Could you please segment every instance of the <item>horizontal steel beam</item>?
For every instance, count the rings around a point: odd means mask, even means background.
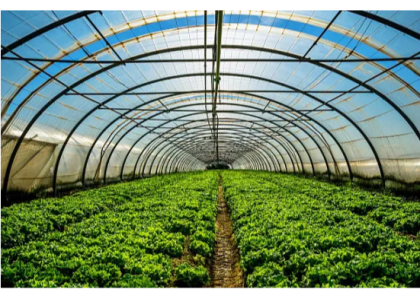
[[[148,108],[142,109],[118,108],[102,108],[102,107],[98,109],[105,110],[119,110],[126,111],[124,110],[141,111],[152,111],[173,112],[208,112],[208,110],[203,110],[183,109],[170,108],[166,109],[152,109],[154,108],[146,109]],[[316,112],[335,111],[331,109],[309,110],[298,110],[300,109],[292,110],[286,110],[280,109],[278,110],[266,110],[263,112],[297,112],[295,111],[304,112]],[[242,110],[218,110],[218,112],[225,112],[225,113],[241,111],[242,112],[262,112],[259,110],[250,110],[246,111]],[[232,104],[225,103],[220,104],[223,105],[230,105]],[[124,116],[124,118],[132,119],[132,118]]]
[[[283,120],[268,120],[270,119],[264,120],[243,120],[239,120],[232,118],[219,118],[220,123],[221,122],[224,122],[226,125],[232,123],[242,123],[247,122],[258,123],[273,122],[287,122]],[[181,121],[189,121],[202,122],[206,122],[206,120],[194,119],[184,119]],[[156,118],[149,120],[150,121],[166,121],[169,119],[165,118]]]
[[[60,59],[37,58],[17,57],[7,57],[5,56],[1,58],[5,60],[25,61],[54,63],[77,64],[133,64],[156,63],[195,63],[212,62],[211,58],[206,60],[203,59],[161,59],[139,60],[111,61],[113,60],[82,60]],[[406,60],[410,60],[412,61],[420,59],[420,57],[388,57],[386,58],[371,58],[349,59],[319,59],[301,58],[293,59],[289,58],[279,59],[256,59],[222,58],[220,62],[239,62],[243,63],[254,62],[258,63],[265,62],[292,63],[308,62],[325,63],[353,63],[376,62],[384,62]]]
[[[99,12],[100,14],[100,11],[81,11],[52,23],[37,30],[8,45],[7,44],[7,48],[2,49],[1,53],[2,59],[5,54],[12,50],[37,37],[53,29],[75,20],[89,15],[95,13]],[[4,57],[4,59],[8,59],[10,58]]]
[[[413,37],[417,39],[420,39],[420,33],[417,32],[401,25],[392,21],[391,20],[371,13],[366,11],[358,11],[350,10],[351,13],[359,15],[383,24],[389,27],[391,27],[403,33]]]
[[[322,94],[336,94],[343,93],[362,94],[366,94],[373,93],[370,91],[357,91],[337,90],[306,90],[302,91],[290,90],[219,90],[220,92],[231,93],[252,93],[250,92],[257,93],[299,93]],[[66,93],[66,95],[76,95],[99,96],[112,96],[119,95],[117,96],[132,95],[154,95],[171,94],[175,94],[181,93],[179,94],[192,93],[204,93],[206,90],[193,90],[189,91],[171,91],[149,92],[129,92],[125,93],[97,92],[76,93],[72,92]]]

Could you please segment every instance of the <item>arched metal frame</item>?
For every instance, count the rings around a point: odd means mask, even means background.
[[[172,153],[177,149],[173,148],[170,148],[169,146],[172,145],[168,143],[156,154],[155,155],[156,157],[160,155],[163,150],[165,150],[159,159],[159,160],[156,167],[156,174],[158,173],[161,165],[161,162],[165,163],[166,159],[170,157]],[[262,140],[266,142],[267,142],[275,149],[282,160],[283,164],[285,165],[286,171],[287,173],[287,164],[286,164],[282,154],[281,153],[278,149],[278,148],[271,144],[269,139]],[[282,166],[277,157],[274,155],[275,158],[279,167],[279,171],[282,171]],[[183,136],[177,139],[177,141],[181,139],[182,138],[186,137],[186,135]],[[169,147],[167,150],[165,147]],[[235,124],[234,124],[234,125],[239,126]],[[232,124],[228,124],[231,125],[233,125]]]
[[[298,125],[296,125],[312,140],[319,150],[323,158],[327,168],[328,176],[330,176],[331,172],[329,168],[328,162],[322,149],[312,135],[311,135],[303,128]],[[106,170],[111,157],[114,150],[123,138],[137,126],[133,126],[133,127],[127,130],[114,145],[113,150],[112,148],[111,153],[108,157],[107,163],[105,168],[104,177],[104,181],[106,177]],[[276,113],[265,111],[255,107],[243,104],[233,103],[229,103],[230,106],[236,106],[248,108],[252,108],[268,114],[271,114],[281,119],[285,119],[283,117],[275,114]],[[293,132],[292,132],[286,128],[274,123],[270,120],[264,119],[268,122],[271,123],[276,126],[277,126],[281,129],[285,130],[301,143],[302,146],[306,151],[309,157],[310,157],[309,153],[303,143],[295,136]],[[147,133],[143,135],[135,142],[134,142],[132,146],[128,152],[126,158],[135,146]],[[184,117],[182,116],[177,118],[170,120],[159,125],[155,128],[153,130],[157,129],[162,126],[174,120],[179,120],[177,119]],[[202,103],[197,104],[190,104],[182,106],[176,108],[184,108],[193,106],[202,105]],[[254,117],[256,116],[244,113],[242,114]],[[125,160],[123,166],[123,168],[125,164]],[[142,153],[145,149],[144,147]],[[334,162],[336,160],[333,158]],[[278,132],[275,134],[279,134]]]
[[[270,142],[267,138],[266,140],[262,140],[268,143],[277,151],[282,160],[285,167],[287,173],[287,165],[280,151],[272,144]],[[270,138],[274,141],[278,141],[277,142],[281,148],[282,146],[283,148],[289,156],[290,160],[291,158],[291,163],[294,164],[292,158],[287,150],[278,140],[274,139],[270,136],[269,136],[264,132],[260,132]],[[234,126],[229,128],[233,130],[235,129],[235,127],[245,128],[249,130],[249,128],[241,125],[231,124],[227,124],[225,125]],[[188,127],[188,131],[192,129],[195,129],[199,127],[205,127],[205,125],[201,125],[201,126],[192,127]],[[206,120],[202,119],[204,120],[198,120],[195,122],[203,122]],[[255,124],[255,122],[249,121],[247,122],[254,124]],[[281,169],[281,165],[278,161],[279,168]],[[259,132],[259,130],[256,127],[255,131]],[[180,134],[185,132],[179,132],[176,134]],[[247,133],[255,136],[254,134],[247,132]],[[122,176],[123,170],[122,168],[121,172],[121,176]],[[183,138],[187,135],[185,135],[179,138]],[[147,147],[151,144],[149,143],[146,147]],[[268,128],[264,126],[263,128]],[[173,138],[174,135],[170,137]],[[180,126],[184,126],[184,123],[183,125]],[[236,119],[239,120],[241,119]]]
[[[136,144],[144,137],[151,132],[149,131],[140,137],[133,145],[127,153],[124,160],[122,167],[122,171],[124,169],[125,163],[131,151],[134,147],[135,143]],[[164,123],[160,124],[160,126],[155,128],[154,130],[174,120],[182,119],[182,118],[194,115],[203,114],[201,113],[194,113],[192,114],[185,115],[183,116],[178,117],[180,118],[170,120]],[[137,169],[137,165],[139,161],[140,157],[142,157],[143,153],[147,148],[148,147],[144,147],[137,160],[134,169],[135,170]],[[246,115],[243,113],[238,112],[238,114]],[[291,156],[290,157],[292,163],[293,165],[293,160]],[[187,125],[189,123],[184,123],[183,126]],[[297,149],[294,150],[297,152]],[[203,104],[199,104],[197,105],[201,105]],[[305,149],[307,148],[302,147]],[[285,151],[287,152],[286,148]],[[308,156],[310,157],[309,153]],[[109,158],[111,156],[110,154]]]
[[[264,120],[278,127],[285,130],[295,138],[301,145],[306,152],[312,163],[311,156],[306,148],[302,142],[295,136],[293,132],[292,132],[286,128],[281,127],[280,125],[276,124],[270,120],[264,119],[260,117],[259,118]],[[197,114],[201,114],[199,113],[184,115],[174,119],[170,120],[159,125],[152,130],[153,131],[165,125],[170,122],[179,120],[179,119]],[[131,151],[140,140],[151,132],[146,132],[148,133],[143,134],[140,138],[133,143],[131,148],[127,153],[123,163],[122,168],[124,168],[125,162],[127,158]],[[131,130],[135,128],[135,126],[125,132],[115,144],[113,150],[119,143]],[[193,104],[176,107],[178,108],[182,108],[200,105],[203,103]],[[253,117],[257,117],[246,113],[237,112],[238,114],[245,115]],[[323,153],[318,144],[315,142],[322,155]],[[113,149],[108,158],[108,162],[112,155]],[[143,147],[142,153],[139,155],[139,159],[145,150]],[[247,107],[244,105],[234,104],[237,106]],[[161,112],[154,115],[157,116],[165,112]],[[138,159],[137,161],[134,169],[137,169]],[[275,132],[277,134],[281,135],[287,140],[281,133]],[[106,174],[106,170],[104,173],[104,179]],[[325,157],[324,156],[324,160],[327,164]],[[143,122],[147,121],[146,118]],[[313,139],[309,134],[308,136]],[[229,105],[233,105],[231,102]],[[276,117],[280,117],[277,114]],[[301,161],[300,155],[298,154]],[[295,149],[297,153],[299,152]],[[105,171],[107,168],[105,166]],[[302,167],[303,169],[303,162]]]
[[[274,171],[276,172],[277,170],[275,162],[275,157],[268,151],[267,151],[266,147],[262,147],[254,150],[253,146],[257,148],[256,140],[253,140],[249,138],[245,138],[250,144],[248,148],[246,148],[246,151],[250,151],[248,152],[254,151],[258,152],[260,158],[265,162],[264,164],[269,166],[268,170]],[[235,142],[239,144],[240,140],[228,137],[220,140],[222,144],[223,142],[228,143]],[[196,144],[191,143],[189,145],[187,141],[183,146],[187,148],[185,149],[188,151],[195,148]],[[151,168],[156,157],[154,157],[149,168],[149,174],[151,174]],[[228,159],[229,157],[224,158],[223,156],[221,159],[224,160]],[[240,144],[244,147],[245,147],[245,144]],[[155,174],[157,174],[157,170],[155,170]],[[234,161],[238,158],[236,158],[232,160]],[[244,154],[247,152],[243,153]]]
[[[334,68],[317,61],[312,61],[290,53],[270,49],[253,47],[228,45],[223,48],[245,49],[268,52],[294,58],[300,61],[311,63],[344,77],[350,80],[374,93],[389,104],[409,125],[420,141],[420,135],[419,131],[412,121],[405,114],[398,106],[384,95],[374,88],[359,80]],[[87,80],[97,75],[96,72],[75,83],[52,99],[41,109],[38,112],[27,125],[19,138],[12,152],[5,174],[2,192],[6,192],[12,166],[17,153],[26,135],[32,126],[43,112],[53,103],[68,92]],[[13,49],[42,34],[69,21],[85,16],[94,12],[82,12],[64,19],[60,20],[36,31],[27,36],[22,38],[11,45],[2,48],[2,56],[9,52],[13,53]],[[409,29],[389,20],[377,16],[367,12],[351,11],[353,13],[358,14],[375,21],[384,24],[413,37],[420,40],[419,34]],[[351,119],[345,118],[357,128],[369,145],[376,159],[381,175],[383,182],[385,181],[385,177],[379,157],[369,139]],[[352,177],[351,169],[346,156],[340,145],[336,142],[346,159],[349,168],[350,176]],[[98,74],[124,62],[124,61],[100,70]],[[163,52],[178,51],[172,49],[166,49],[158,52]],[[22,106],[30,98],[29,97],[22,102]],[[69,138],[76,129],[67,136]],[[55,167],[58,169],[59,160]],[[193,47],[180,47],[183,48],[195,48]],[[6,124],[13,119],[11,117]],[[260,97],[255,95],[250,95],[254,97]],[[197,46],[197,49],[204,47]],[[333,110],[338,111],[333,106]],[[129,60],[137,59],[134,57]],[[44,84],[47,84],[51,81],[48,81]],[[311,97],[308,93],[306,96]],[[62,149],[66,148],[63,145]],[[148,53],[145,57],[150,55]],[[332,136],[330,132],[326,131]],[[212,47],[210,44],[208,47]]]
[[[142,84],[131,88],[114,96],[109,99],[104,101],[102,105],[103,105],[123,94],[130,90],[138,89],[147,85],[166,80],[177,78],[187,77],[194,76],[201,76],[205,74],[185,74],[187,75],[174,76],[166,78],[163,78]],[[271,80],[259,77],[240,74],[235,74],[223,73],[220,75],[229,76],[235,76],[255,79],[258,80],[265,81],[283,86],[293,90],[300,91],[293,87]],[[58,161],[59,161],[67,143],[72,135],[77,129],[80,124],[96,109],[92,109],[89,113],[84,116],[74,127],[68,136],[58,156]],[[346,155],[341,146],[336,139],[321,123],[310,117],[306,115],[305,117],[309,118],[329,134],[333,139],[340,149],[343,154],[346,161],[348,167],[350,165]],[[260,98],[265,100],[285,107],[288,109],[293,110],[297,113],[299,113],[298,110],[294,109],[291,107],[269,98],[253,94],[243,93],[245,95],[251,96],[256,98]],[[371,144],[368,140],[367,136],[363,133],[358,125],[352,122],[365,139],[369,144],[374,154],[377,159],[378,166],[382,169],[379,158],[377,156],[376,152]],[[146,102],[148,104],[168,98],[173,95],[161,97],[160,98]],[[316,97],[310,96],[309,97],[322,103],[323,101]],[[349,168],[350,177],[352,178],[351,168]],[[345,114],[341,113],[346,119],[351,120],[345,116]],[[330,108],[334,108],[331,105]],[[126,114],[130,112],[129,110]]]
[[[139,108],[154,102],[156,102],[156,98],[155,100],[153,100],[146,102],[127,111],[124,115],[126,115],[131,112],[134,111]],[[111,122],[110,122],[108,126],[104,128],[100,134],[99,134],[97,138],[93,144],[93,146],[104,132],[114,123],[121,118],[119,117],[118,117]],[[164,99],[170,96],[167,96],[158,98],[160,100]],[[91,151],[91,149],[88,153],[88,157]],[[273,103],[277,103],[279,102],[273,101]],[[345,157],[345,153],[343,153]]]
[[[267,147],[262,143],[262,150],[266,156],[270,159],[271,163],[270,170],[277,171],[281,169],[279,161],[276,158],[274,154],[269,147]],[[189,136],[189,138],[194,138],[194,141],[187,141],[187,145],[183,144],[181,145],[188,147],[188,143],[191,143],[192,148],[197,146],[196,142],[201,141],[204,137],[208,137],[210,135],[205,135],[202,133],[207,133],[209,129],[205,129],[196,131]],[[238,130],[231,129],[236,135],[248,141],[250,146],[256,146],[255,141],[259,139],[252,139],[246,135],[240,134]],[[169,143],[161,148],[158,153],[155,154],[151,163],[149,167],[149,174],[152,174],[151,169],[156,159],[161,152],[161,150],[166,148],[166,147],[172,145]],[[224,134],[220,141],[226,141],[226,140],[235,142],[239,140],[235,137],[227,136]],[[150,153],[145,159],[143,166],[143,175],[144,173],[144,169],[148,162],[151,157],[152,153]],[[220,131],[224,132],[229,130],[225,128],[219,128]],[[199,129],[207,125],[203,125],[193,128],[195,129],[199,127]],[[180,144],[175,144],[175,146],[179,146]],[[197,136],[197,134],[201,134],[201,136]],[[179,141],[178,137],[175,141]],[[254,133],[251,135],[255,137]],[[156,150],[160,145],[155,148]],[[157,168],[159,164],[155,167]],[[184,136],[180,138],[184,138]],[[231,160],[228,161],[232,162]],[[276,164],[278,167],[277,169]]]
[[[248,159],[246,155],[245,155],[243,156],[239,159],[237,160],[245,161],[245,165],[248,165],[250,169],[256,170],[260,169],[258,168],[253,165],[253,161],[249,159]]]
[[[263,149],[260,149],[264,152],[264,154],[265,152],[272,162],[273,167],[275,172],[276,170],[277,172],[275,160],[277,163],[277,165],[281,165],[276,157],[269,148],[264,145],[263,144]],[[234,132],[235,132],[237,136],[239,136],[246,140],[250,142],[250,145],[256,145],[253,143],[255,140],[248,137],[244,134],[240,134],[240,132],[244,132],[238,130],[234,128],[232,128],[229,130]],[[198,131],[194,132],[193,136],[196,140],[192,142],[190,142],[192,148],[198,146],[193,142],[202,140],[201,137],[196,137],[194,136],[198,133],[196,132]],[[204,129],[197,132],[203,134],[202,137],[207,136],[202,133],[208,134],[207,133],[208,129]],[[225,133],[221,139],[220,137],[220,141],[225,141],[227,137]],[[143,167],[146,163],[147,165],[147,161],[150,157],[150,155],[148,156],[143,164]],[[229,131],[227,128],[222,128],[224,129],[219,129],[224,132]],[[230,140],[234,141],[232,142],[237,142],[237,139],[234,138]],[[183,136],[176,139],[176,140],[186,137],[184,136]],[[197,126],[199,127],[194,127],[196,128],[200,127],[201,128],[206,126]],[[267,140],[258,139],[261,141],[265,141]],[[227,160],[228,158],[227,157],[223,160]],[[153,157],[155,158],[158,154],[157,154]],[[187,146],[189,141],[186,142]],[[278,150],[277,147],[276,150]],[[153,161],[152,164],[153,166]]]

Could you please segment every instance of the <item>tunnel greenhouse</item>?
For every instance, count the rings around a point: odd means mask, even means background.
[[[1,80],[2,287],[420,287],[420,11],[253,11],[203,10],[171,11],[1,11]]]

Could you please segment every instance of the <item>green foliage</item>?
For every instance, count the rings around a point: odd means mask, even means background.
[[[147,254],[141,257],[140,261],[126,268],[129,273],[136,275],[143,275],[149,278],[154,282],[159,285],[166,285],[171,275],[171,263],[168,257],[161,254],[155,255]]]
[[[212,248],[207,244],[206,243],[199,240],[193,240],[190,244],[190,250],[194,253],[199,254],[206,257],[210,257],[212,253]]]
[[[222,171],[225,190],[225,197],[231,213],[235,237],[241,256],[241,265],[247,274],[247,285],[251,287],[384,287],[420,287],[420,240],[413,240],[401,234],[418,234],[418,227],[420,203],[406,202],[402,199],[389,195],[373,193],[350,187],[340,187],[327,183],[290,175],[277,174],[265,172],[250,172]]]
[[[2,209],[1,228],[1,271],[2,287],[130,287],[203,286],[209,283],[209,274],[206,268],[206,261],[214,251],[218,173],[209,171],[156,177],[82,192],[58,199],[43,199],[16,205]],[[241,265],[247,276],[246,284],[250,287],[420,287],[420,203],[407,201],[391,195],[369,192],[349,186],[340,186],[291,175],[257,172],[222,171],[226,199],[232,219],[234,234],[241,256]],[[191,261],[194,265],[182,263],[175,268],[182,256],[188,237]]]
[[[195,287],[200,287],[209,283],[210,279],[209,274],[206,268],[202,266],[194,267],[187,263],[182,263],[177,267],[175,272],[178,286]]]
[[[196,240],[201,241],[211,246],[212,247],[214,247],[215,239],[215,235],[213,232],[206,230],[202,228],[198,228],[195,232],[191,237],[192,240]]]
[[[154,283],[151,279],[146,276],[142,275],[139,275],[125,274],[119,281],[114,283],[112,287],[133,288],[152,288],[157,287],[156,283]]]
[[[169,175],[109,186],[79,193],[59,199],[43,199],[2,209],[2,286],[15,287],[156,287],[172,285],[176,277],[171,259],[180,259],[188,235],[206,238],[206,253],[213,253],[214,240],[218,177],[217,173],[207,172]],[[197,265],[203,266],[203,260],[197,256]]]
[[[256,267],[255,271],[247,278],[247,285],[250,287],[266,287],[273,286],[284,287],[291,286],[286,276],[284,275],[283,270],[280,266],[274,263],[270,262],[267,264],[262,266]]]
[[[119,268],[115,265],[107,263],[109,264],[97,264],[89,266],[85,265],[81,266],[77,271],[75,271],[72,277],[72,282],[75,283],[85,284],[89,284],[89,286],[100,287],[105,287],[110,285],[113,281],[118,280],[121,276],[121,272]]]
[[[206,261],[205,257],[202,256],[198,254],[193,257],[193,259],[194,263],[199,266],[205,266],[206,262]]]

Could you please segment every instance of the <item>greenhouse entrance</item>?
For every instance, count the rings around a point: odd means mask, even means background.
[[[206,166],[206,170],[215,170],[219,169],[224,170],[222,169],[228,170],[226,169],[231,169],[231,167],[227,162],[219,161],[217,162],[213,162],[210,164]]]

